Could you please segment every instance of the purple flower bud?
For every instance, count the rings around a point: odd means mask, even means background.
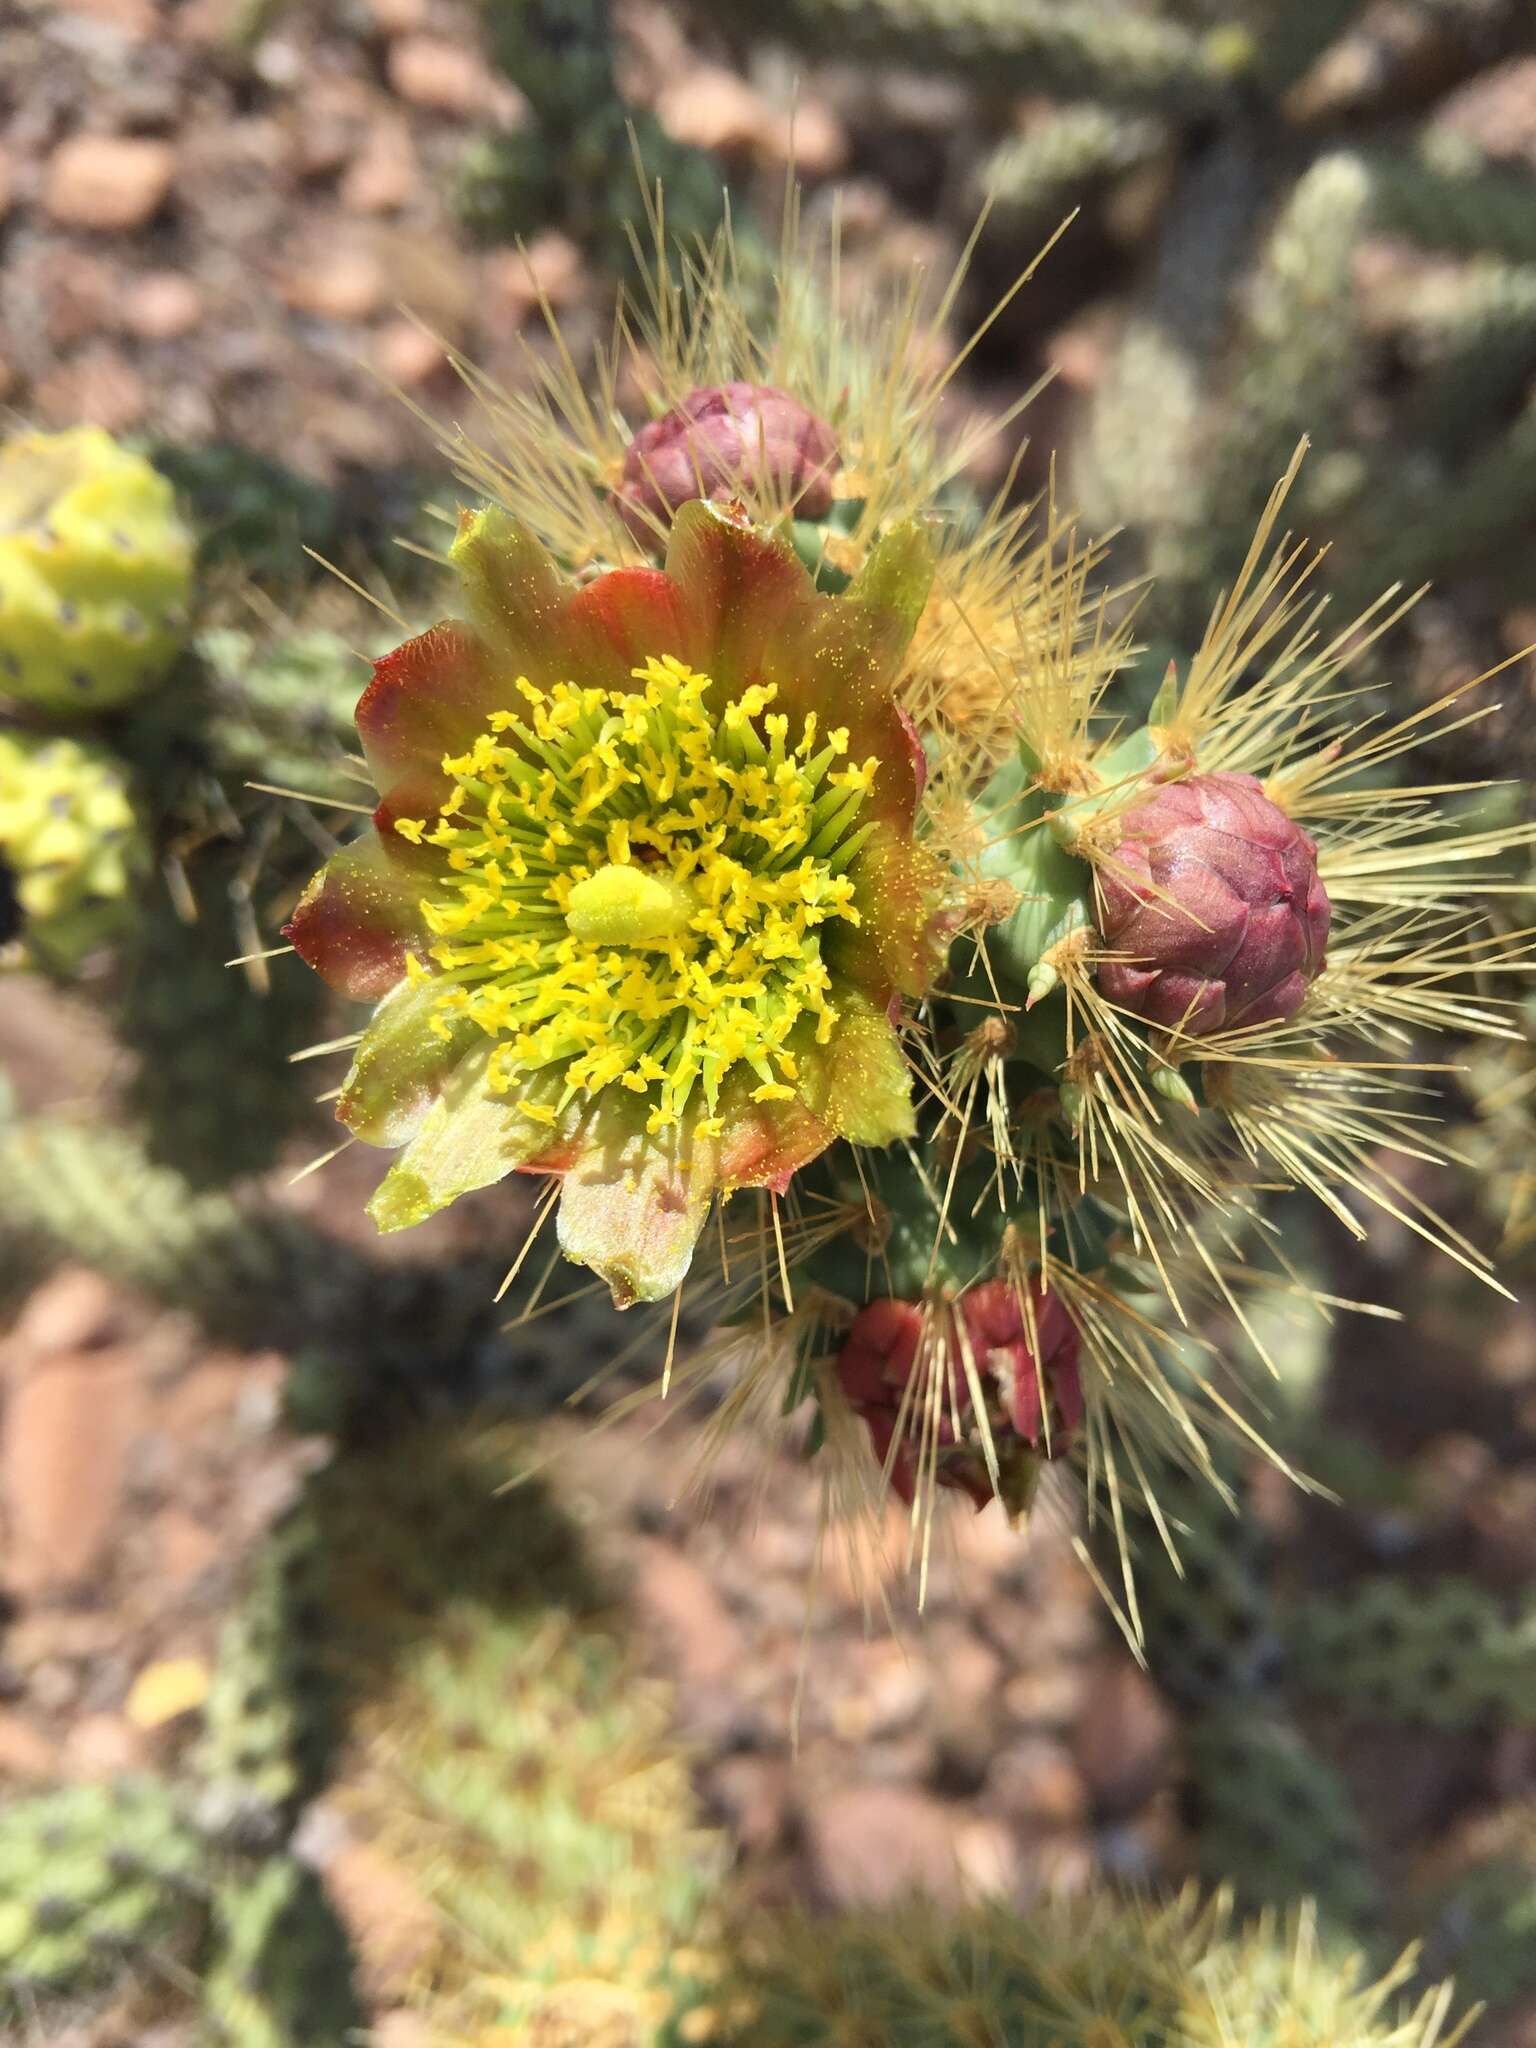
[[[739,494],[770,494],[791,504],[802,518],[823,517],[832,503],[831,481],[841,463],[832,429],[792,396],[775,388],[743,382],[700,388],[637,434],[626,452],[616,504],[630,531],[647,546],[655,543],[659,531],[682,504],[694,499],[730,498]]]
[[[1300,1009],[1310,983],[1324,965],[1332,910],[1317,868],[1315,842],[1266,796],[1256,777],[1217,772],[1167,784],[1123,815],[1120,841],[1099,868],[1102,939],[1119,958],[1100,962],[1098,984],[1107,999],[1164,1028],[1199,1034],[1290,1019]]]

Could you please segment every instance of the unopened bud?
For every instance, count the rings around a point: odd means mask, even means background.
[[[832,502],[832,481],[841,463],[833,430],[792,395],[772,387],[736,382],[699,389],[637,434],[626,451],[616,502],[627,527],[643,545],[653,546],[678,508],[691,500],[741,497],[796,511],[802,519],[824,517]]]
[[[1199,1034],[1290,1019],[1300,1009],[1311,982],[1325,962],[1331,911],[1326,890],[1318,874],[1316,843],[1246,775],[1218,772],[1167,784],[1124,814],[1119,842],[1099,867],[1102,940],[1117,957],[1100,961],[1099,986],[1109,1001],[1171,1031]]]

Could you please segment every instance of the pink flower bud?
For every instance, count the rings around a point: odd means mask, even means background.
[[[947,1376],[939,1380],[936,1430],[925,1405],[934,1395],[926,1387],[906,1395],[923,1337],[926,1311],[914,1303],[879,1298],[858,1312],[837,1358],[837,1372],[845,1397],[869,1429],[876,1456],[888,1466],[894,1491],[910,1504],[915,1494],[922,1445],[931,1443],[937,1484],[966,1492],[979,1509],[993,1496],[960,1343],[962,1329],[1002,1470],[1005,1500],[1025,1499],[1039,1458],[1058,1457],[1068,1450],[1083,1417],[1078,1332],[1058,1298],[1032,1287],[1028,1311],[1011,1283],[998,1279],[973,1288],[956,1306],[938,1310],[951,1351]],[[1030,1340],[1031,1322],[1039,1355]]]
[[[1014,1432],[1034,1449],[1046,1450],[1045,1403],[1050,1403],[1049,1456],[1060,1456],[1081,1424],[1084,1411],[1079,1367],[1080,1335],[1058,1296],[1032,1286],[1027,1309],[1013,1285],[996,1279],[976,1287],[962,1298],[960,1308],[978,1371],[996,1385],[1007,1420]]]
[[[616,504],[634,537],[649,546],[679,506],[693,499],[730,498],[744,493],[781,495],[803,518],[823,517],[832,503],[831,480],[841,463],[832,429],[792,396],[775,388],[743,382],[700,388],[637,434],[626,452]]]
[[[1099,869],[1102,939],[1120,958],[1100,962],[1098,983],[1106,998],[1157,1025],[1194,1034],[1290,1019],[1300,1009],[1310,983],[1325,963],[1331,912],[1328,896],[1317,870],[1315,842],[1264,794],[1256,777],[1217,772],[1167,784],[1124,814],[1120,841]]]

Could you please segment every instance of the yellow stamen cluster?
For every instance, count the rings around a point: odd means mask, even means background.
[[[719,1090],[729,1070],[744,1062],[757,1078],[753,1100],[789,1099],[799,1075],[790,1033],[806,1018],[824,1044],[837,1019],[820,932],[829,921],[861,922],[849,865],[871,828],[856,822],[878,762],[846,763],[847,729],[819,733],[814,711],[792,741],[788,716],[770,710],[776,688],[754,685],[718,709],[713,681],[667,656],[635,668],[632,692],[561,683],[543,691],[521,677],[514,686],[527,711],[499,710],[468,753],[442,762],[454,786],[436,821],[400,819],[395,828],[410,841],[443,849],[451,875],[444,892],[422,903],[436,974],[413,958],[411,979],[442,983],[432,1026],[447,1037],[467,1018],[495,1039],[489,1083],[504,1092],[557,1063],[565,1066],[560,1102],[524,1109],[552,1120],[569,1100],[616,1085],[650,1099],[649,1130],[673,1128],[697,1089],[703,1094],[702,1131],[717,1131]]]

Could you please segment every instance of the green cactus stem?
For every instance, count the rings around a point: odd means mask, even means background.
[[[122,448],[98,428],[80,427],[58,434],[21,435],[0,446],[0,694],[57,716],[88,717],[133,698],[162,680],[185,635],[193,556],[192,538],[177,515],[171,486],[146,461]]]

